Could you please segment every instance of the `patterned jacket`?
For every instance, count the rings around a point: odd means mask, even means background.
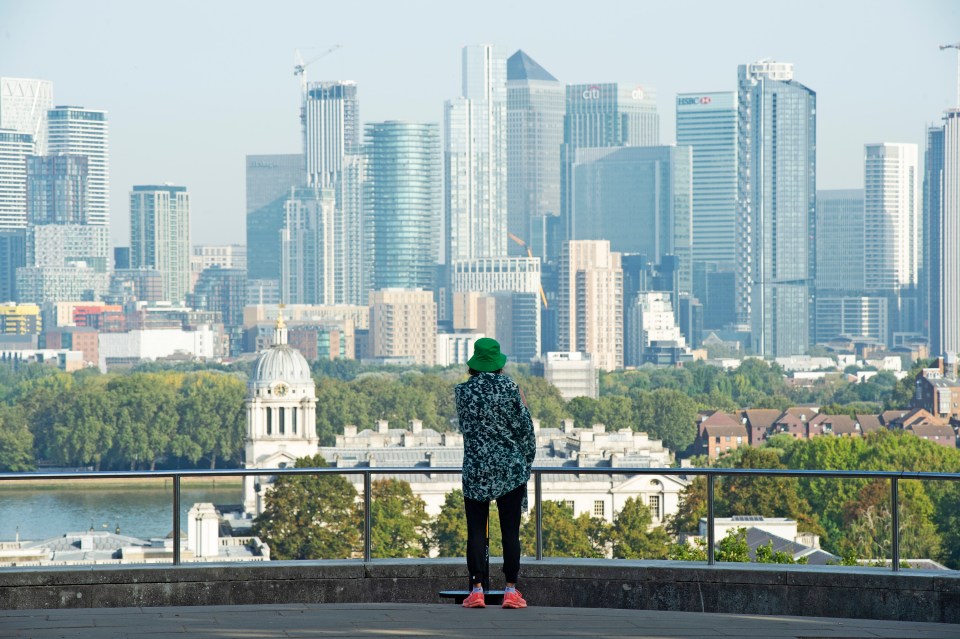
[[[518,385],[506,375],[482,372],[455,387],[455,398],[460,430],[464,438],[464,454],[462,480],[464,497],[478,501],[492,501],[527,483],[529,479],[536,448],[536,440],[530,413],[522,398]]]

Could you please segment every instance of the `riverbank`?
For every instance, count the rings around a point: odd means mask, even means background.
[[[145,490],[172,489],[173,480],[169,477],[159,478],[133,478],[115,479],[79,478],[72,480],[52,480],[30,479],[0,480],[0,492],[24,490],[48,490],[52,491],[65,490]],[[181,478],[181,490],[188,488],[195,489],[240,488],[242,484],[242,477],[225,476],[221,477]]]

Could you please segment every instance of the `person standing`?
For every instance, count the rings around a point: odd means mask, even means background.
[[[536,439],[530,414],[518,385],[501,371],[507,359],[496,340],[482,337],[475,342],[473,355],[468,362],[470,378],[455,387],[455,398],[460,430],[464,440],[464,456],[462,478],[467,529],[467,563],[472,589],[462,606],[470,608],[485,608],[482,585],[486,563],[489,502],[496,500],[499,512],[503,547],[503,570],[506,582],[502,608],[523,608],[528,605],[516,587],[519,572],[521,551],[519,537],[521,516],[527,505],[527,487],[536,450]]]

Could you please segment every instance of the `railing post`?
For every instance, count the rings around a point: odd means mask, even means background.
[[[364,481],[364,562],[371,562],[371,526],[372,514],[371,475],[370,471],[365,471],[363,475]]]
[[[715,475],[711,474],[707,476],[707,561],[708,565],[715,565],[715,524],[714,501]]]
[[[181,562],[180,509],[180,480],[181,478],[179,474],[174,474],[172,483],[173,497],[173,564],[178,566]]]
[[[535,542],[535,554],[538,561],[543,559],[543,546],[542,523],[542,474],[536,471],[534,472],[535,486],[535,502],[536,522],[535,533],[536,537]]]
[[[891,494],[892,538],[892,568],[894,572],[900,572],[900,548],[898,496],[898,477],[891,477]]]

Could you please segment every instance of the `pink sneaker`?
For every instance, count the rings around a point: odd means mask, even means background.
[[[527,607],[527,603],[518,590],[505,592],[503,599],[502,608],[509,609],[518,609]]]
[[[485,608],[484,594],[482,590],[473,590],[463,602],[462,606],[466,608]]]

